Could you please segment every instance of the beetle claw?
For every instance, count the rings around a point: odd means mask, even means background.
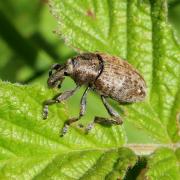
[[[85,133],[89,133],[89,132],[94,126],[94,122],[93,122],[91,123],[90,123],[86,126],[85,131]]]

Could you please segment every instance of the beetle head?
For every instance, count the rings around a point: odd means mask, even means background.
[[[51,88],[60,87],[62,83],[62,82],[64,79],[64,75],[65,65],[55,64],[54,64],[49,71],[49,77],[47,83],[49,88]]]
[[[73,64],[72,59],[69,59],[66,64],[62,65],[58,64],[54,64],[49,71],[49,77],[47,83],[49,88],[53,88],[58,87],[60,88],[63,81],[65,77],[63,76],[68,76],[72,74],[73,72]]]

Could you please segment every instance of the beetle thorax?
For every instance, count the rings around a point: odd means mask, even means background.
[[[100,70],[100,64],[98,59],[85,60],[81,59],[74,59],[70,61],[73,63],[69,63],[67,69],[68,67],[68,72],[70,76],[76,83],[77,84],[81,85],[86,84],[93,84],[97,77],[98,77]]]

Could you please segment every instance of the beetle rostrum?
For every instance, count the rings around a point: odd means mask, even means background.
[[[70,59],[63,65],[57,64],[53,65],[49,72],[49,77],[47,83],[50,88],[60,87],[63,81],[65,76],[69,76],[75,81],[76,85],[74,89],[61,93],[52,99],[45,101],[43,111],[43,117],[45,120],[48,116],[48,106],[55,103],[59,103],[67,99],[75,93],[83,84],[86,88],[81,99],[79,116],[68,120],[65,123],[61,133],[61,136],[65,135],[70,125],[71,124],[77,121],[85,114],[86,108],[86,99],[88,91],[92,90],[98,93],[101,97],[103,103],[105,107],[111,118],[106,118],[95,116],[94,121],[87,125],[85,129],[86,133],[90,131],[96,122],[97,123],[107,125],[119,125],[123,123],[122,119],[119,114],[115,111],[107,101],[107,98],[111,98],[120,103],[132,103],[140,101],[143,101],[146,95],[146,84],[143,78],[135,68],[127,62],[117,57],[113,56],[103,53],[84,53],[74,57]]]

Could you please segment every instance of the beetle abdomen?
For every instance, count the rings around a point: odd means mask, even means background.
[[[145,98],[146,94],[146,85],[144,80],[140,74],[128,63],[127,62],[116,57],[110,56],[106,54],[100,54],[104,63],[104,65],[103,70],[101,74],[97,79],[94,84],[94,89],[100,94],[105,96],[110,97],[115,100],[121,102],[134,102],[141,101]]]

